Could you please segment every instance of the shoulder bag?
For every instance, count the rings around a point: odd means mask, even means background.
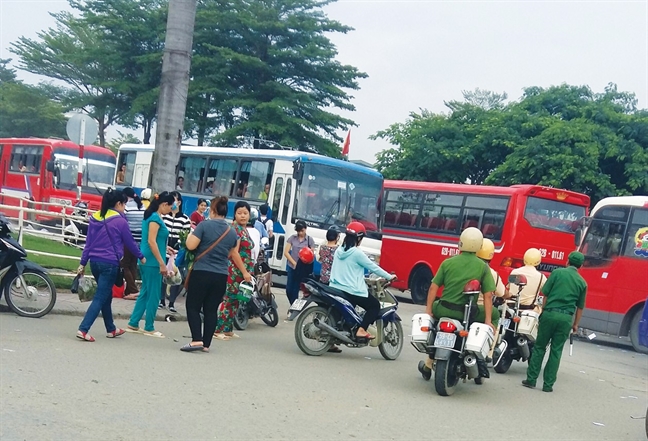
[[[230,231],[230,227],[228,226],[224,233],[213,243],[203,252],[194,259],[193,264],[190,269],[188,269],[184,284],[184,288],[188,290],[190,278],[194,267],[197,262],[216,247],[220,242]]]

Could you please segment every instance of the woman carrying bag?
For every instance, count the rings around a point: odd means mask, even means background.
[[[123,215],[128,198],[124,193],[118,190],[108,189],[103,195],[101,209],[90,217],[86,242],[77,273],[83,276],[86,264],[90,261],[90,267],[97,284],[97,288],[91,303],[80,325],[76,337],[84,341],[95,342],[94,338],[88,334],[89,330],[101,311],[106,329],[108,338],[113,338],[121,335],[126,331],[115,327],[111,309],[112,297],[112,289],[116,282],[117,276],[121,277],[120,262],[123,256],[124,245],[135,256],[144,263],[145,259],[132,236],[126,219]]]

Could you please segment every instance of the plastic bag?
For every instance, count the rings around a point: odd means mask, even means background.
[[[173,257],[168,260],[167,267],[168,275],[163,278],[163,282],[168,285],[173,286],[182,284],[182,275],[177,267],[175,266]]]
[[[95,294],[97,286],[96,282],[92,279],[84,276],[80,276],[78,280],[78,294],[80,302],[87,302],[92,300]]]

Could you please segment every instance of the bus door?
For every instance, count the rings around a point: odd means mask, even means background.
[[[132,187],[144,189],[148,187],[150,180],[149,175],[152,162],[153,152],[149,151],[138,151],[133,166],[133,170]],[[130,167],[130,161],[127,161],[127,183],[128,181],[128,170]]]
[[[273,180],[271,191],[271,199],[269,202],[272,212],[274,243],[272,256],[270,260],[271,267],[285,271],[286,260],[283,255],[284,251],[286,236],[293,234],[292,217],[292,207],[295,194],[294,181],[291,174],[283,174],[275,173]]]

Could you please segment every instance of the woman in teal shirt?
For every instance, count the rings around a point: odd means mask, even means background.
[[[168,192],[163,192],[159,195],[155,195],[145,212],[142,224],[142,237],[141,250],[146,259],[144,264],[139,265],[142,281],[142,286],[126,330],[130,332],[142,333],[148,336],[164,338],[162,333],[154,330],[154,322],[157,312],[162,283],[162,277],[167,275],[167,267],[163,256],[167,254],[173,254],[173,250],[167,250],[167,241],[169,232],[162,219],[163,215],[170,213],[175,200],[173,195]],[[144,331],[139,326],[139,322],[146,313]]]

